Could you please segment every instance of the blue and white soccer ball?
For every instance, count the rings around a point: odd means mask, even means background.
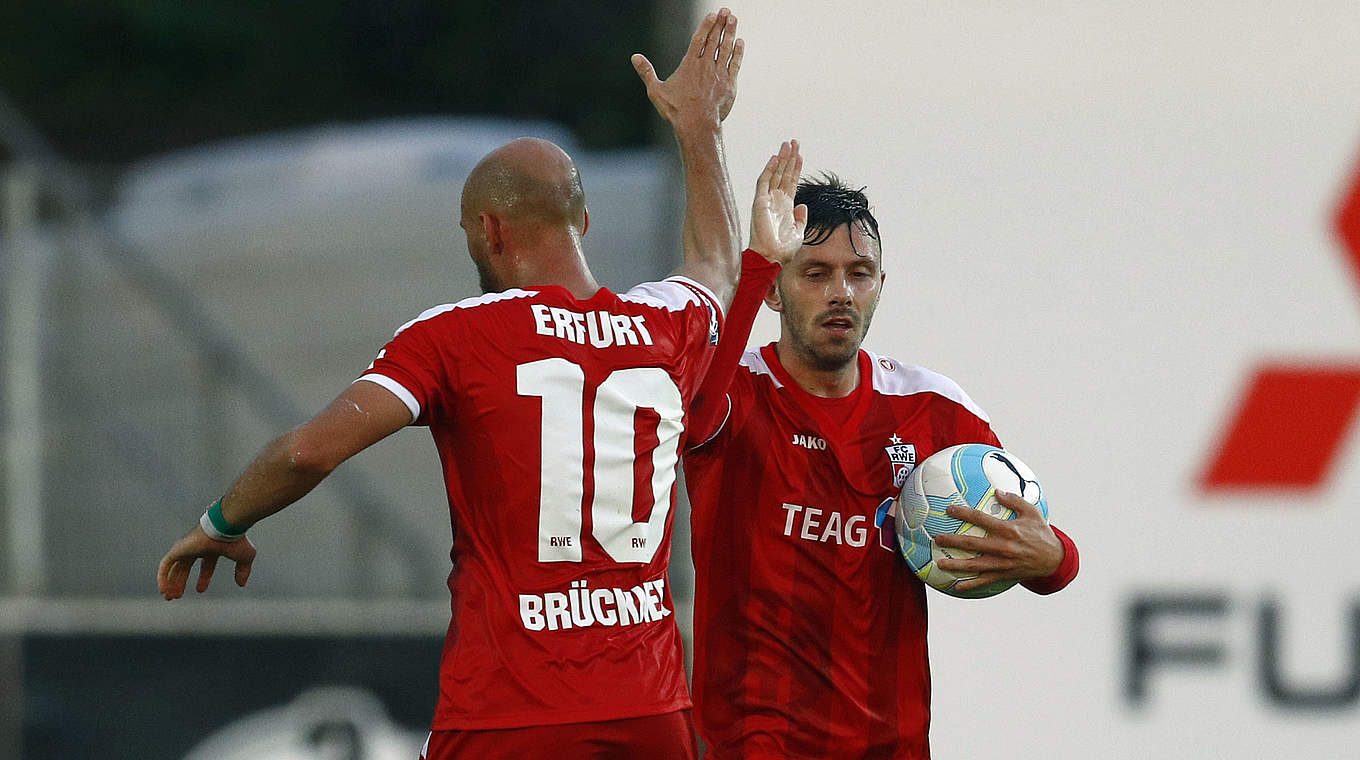
[[[983,444],[962,444],[942,449],[918,464],[902,487],[897,499],[895,526],[899,550],[917,576],[928,585],[949,595],[964,598],[990,597],[1009,589],[1016,581],[1001,581],[966,592],[956,591],[956,583],[977,576],[953,574],[938,567],[936,561],[945,558],[966,559],[977,555],[970,551],[940,547],[932,537],[943,534],[987,535],[987,531],[979,526],[953,518],[945,512],[952,503],[965,505],[1001,519],[1014,519],[1015,512],[996,501],[997,490],[1015,493],[1036,506],[1047,520],[1048,506],[1043,490],[1031,469],[1007,450]]]

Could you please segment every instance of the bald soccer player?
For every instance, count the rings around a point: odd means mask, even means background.
[[[441,663],[440,692],[423,757],[694,758],[696,749],[681,647],[667,576],[677,462],[694,393],[708,367],[740,269],[741,235],[723,157],[721,121],[732,105],[744,45],[736,37],[736,19],[726,9],[703,19],[675,73],[663,82],[641,54],[632,60],[652,102],[675,131],[685,168],[685,262],[673,276],[617,294],[599,286],[586,263],[582,243],[590,222],[578,170],[561,148],[539,139],[518,139],[490,153],[474,168],[463,189],[460,222],[485,295],[429,309],[399,329],[366,372],[315,418],[274,440],[160,562],[157,585],[168,600],[182,596],[194,562],[203,560],[196,589],[206,591],[219,556],[236,562],[236,583],[245,585],[255,552],[245,528],[300,499],[344,460],[407,425],[428,426],[440,454],[453,527],[452,614]]]

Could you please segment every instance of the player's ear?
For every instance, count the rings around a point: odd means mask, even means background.
[[[585,235],[589,228],[590,220],[588,208],[583,208],[583,223],[581,229],[581,236]]]
[[[764,299],[767,306],[775,312],[782,312],[782,300],[779,293],[778,280],[771,284],[771,286]]]
[[[505,248],[505,232],[499,218],[490,212],[480,212],[479,217],[483,234],[486,240],[489,253],[494,254],[500,254]]]

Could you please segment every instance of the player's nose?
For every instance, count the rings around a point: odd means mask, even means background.
[[[834,305],[850,304],[853,299],[853,289],[848,278],[842,276],[838,276],[830,279],[827,286],[827,298],[830,303]]]

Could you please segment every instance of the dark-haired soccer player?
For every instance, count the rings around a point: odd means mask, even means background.
[[[220,556],[236,562],[236,583],[245,585],[255,553],[245,528],[300,499],[345,459],[407,425],[428,426],[440,454],[454,534],[451,619],[440,669],[440,691],[424,759],[463,757],[670,759],[694,758],[695,744],[681,646],[666,578],[676,469],[696,388],[711,362],[721,317],[736,287],[741,235],[724,164],[721,121],[731,106],[742,52],[734,18],[727,10],[705,17],[674,75],[662,82],[642,55],[633,61],[653,103],[675,130],[685,168],[685,263],[675,276],[618,295],[598,285],[586,263],[581,242],[589,224],[579,174],[568,154],[547,141],[523,138],[496,149],[476,166],[463,186],[460,223],[487,294],[428,310],[400,329],[365,373],[315,418],[270,443],[191,532],[172,546],[158,569],[158,587],[168,600],[182,596],[193,564],[202,561],[196,589],[205,591]],[[795,219],[765,221],[792,228],[783,257],[796,251],[803,231]],[[787,144],[765,173],[793,162],[797,152]]]
[[[915,464],[941,448],[971,442],[1000,445],[985,413],[949,378],[860,348],[878,302],[884,275],[879,229],[864,193],[830,176],[798,185],[796,202],[809,208],[804,244],[782,271],[748,256],[714,369],[701,392],[712,420],[694,430],[719,428],[684,458],[691,505],[696,576],[694,697],[700,732],[711,760],[767,758],[928,758],[930,678],[927,655],[925,589],[895,550],[891,520],[875,515],[880,502],[895,495]],[[940,561],[943,569],[981,573],[961,588],[972,588],[1002,579],[1018,579],[1037,593],[1053,593],[1071,581],[1078,567],[1076,546],[1019,496],[1003,495],[1000,500],[1019,515],[1007,523],[973,510],[950,507],[950,514],[979,524],[991,533],[985,538],[941,537],[940,544],[983,552],[977,559]],[[734,366],[762,295],[780,315],[780,338],[772,344],[744,352],[730,380],[716,376],[718,366]]]

